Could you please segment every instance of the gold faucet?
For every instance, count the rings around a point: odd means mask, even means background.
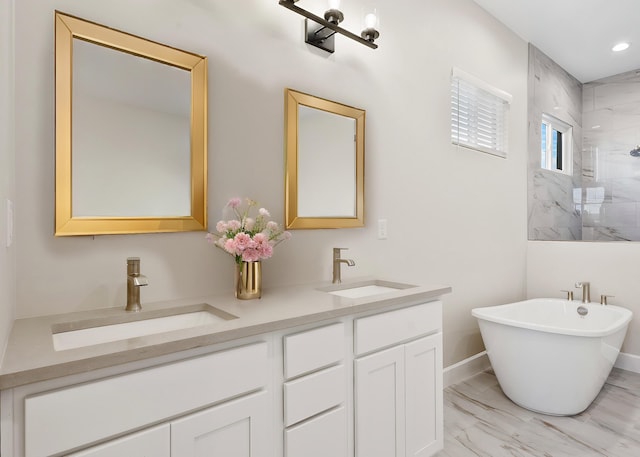
[[[582,287],[582,303],[588,303],[591,301],[590,298],[590,283],[588,282],[576,282],[575,287],[578,288]]]
[[[341,283],[341,263],[345,263],[349,266],[354,266],[355,262],[351,259],[341,259],[341,250],[346,250],[349,248],[333,248],[333,276],[332,283]]]
[[[127,260],[127,300],[126,311],[132,311],[136,312],[142,309],[140,302],[140,287],[148,285],[148,281],[146,276],[140,274],[140,257],[129,257]]]

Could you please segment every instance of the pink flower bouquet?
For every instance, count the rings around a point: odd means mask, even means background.
[[[273,254],[273,248],[281,242],[291,237],[290,233],[282,229],[276,222],[269,220],[271,214],[264,208],[259,208],[256,217],[250,217],[250,212],[258,203],[246,197],[244,206],[241,198],[236,197],[229,200],[225,208],[233,211],[235,218],[219,221],[216,225],[216,233],[208,233],[206,237],[208,242],[234,256],[236,263],[256,261],[270,258]]]

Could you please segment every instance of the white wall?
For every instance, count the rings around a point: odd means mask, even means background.
[[[633,311],[634,315],[621,351],[633,355],[640,355],[640,243],[628,242],[554,242],[532,241],[528,244],[527,277],[527,297],[563,297],[562,289],[572,289],[577,281],[589,281],[591,285],[591,301],[598,302],[601,294],[614,295],[607,303],[623,306]],[[575,289],[575,299],[581,299],[580,289]]]
[[[527,45],[469,0],[402,0],[380,6],[382,16],[379,49],[373,51],[343,37],[336,37],[336,52],[332,56],[303,44],[303,19],[273,1],[171,0],[22,0],[16,4],[16,151],[16,196],[18,209],[17,301],[19,318],[125,304],[125,258],[134,255],[142,258],[142,271],[151,282],[141,293],[144,302],[221,292],[233,299],[233,261],[223,253],[205,245],[203,233],[54,238],[53,13],[55,9],[209,57],[209,198],[210,224],[213,228],[228,197],[252,196],[282,221],[284,201],[283,132],[283,94],[285,86],[367,110],[366,143],[366,229],[298,231],[263,266],[266,295],[270,286],[331,279],[331,247],[344,245],[357,266],[343,270],[344,278],[373,274],[411,282],[453,285],[454,293],[445,298],[445,366],[483,350],[478,329],[469,312],[472,307],[509,302],[525,297]],[[454,65],[512,94],[510,150],[507,160],[450,145],[449,83]],[[359,30],[358,5],[352,3],[353,12],[345,5],[345,27]],[[378,218],[388,219],[389,240],[376,240]]]
[[[13,322],[15,311],[15,244],[7,248],[7,200],[14,200],[15,196],[14,171],[14,138],[13,131],[14,123],[13,100],[14,67],[13,56],[13,0],[0,1],[0,357],[3,353],[10,329]]]

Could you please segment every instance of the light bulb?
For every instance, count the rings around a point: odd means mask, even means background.
[[[341,5],[341,0],[328,0],[328,3],[329,9],[334,9],[339,10]]]
[[[377,29],[379,25],[379,20],[375,9],[372,11],[364,15],[364,28],[361,34],[361,36],[363,39],[372,43],[378,38],[380,34]]]
[[[367,28],[376,28],[377,22],[377,17],[375,13],[369,13],[365,15],[365,19],[364,20],[366,29]]]

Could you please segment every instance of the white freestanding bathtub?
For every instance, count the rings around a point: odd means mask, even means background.
[[[524,408],[550,415],[573,415],[584,411],[598,395],[608,376],[618,355],[633,313],[623,307],[557,299],[542,298],[523,301],[510,304],[472,309],[472,315],[477,318],[490,361],[502,390],[513,401]]]

